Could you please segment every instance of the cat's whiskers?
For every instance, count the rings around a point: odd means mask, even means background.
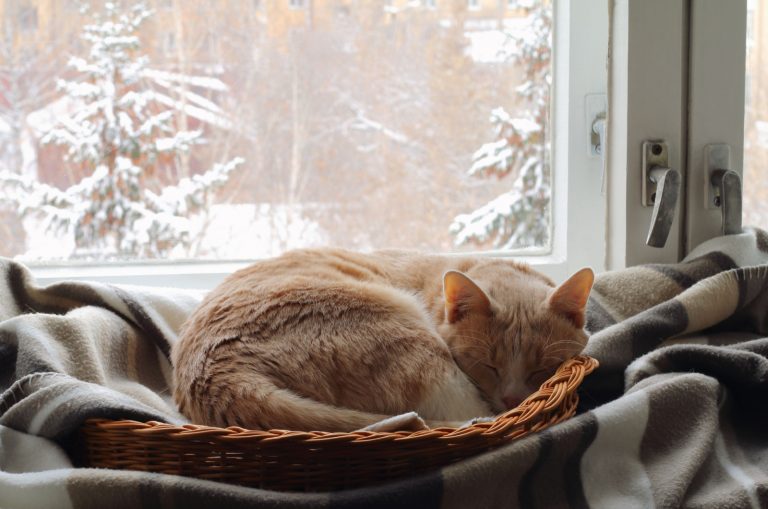
[[[581,346],[581,343],[577,341],[571,339],[568,339],[564,340],[560,340],[546,344],[545,347],[546,348],[552,347],[561,344],[571,344]]]
[[[471,344],[463,345],[459,344],[459,345],[454,344],[454,345],[451,349],[454,353],[469,354],[473,354],[473,357],[488,357],[488,348],[480,345],[475,345]]]
[[[464,347],[483,348],[487,348],[486,340],[479,336],[475,336],[464,334],[455,336],[462,344],[460,345]]]
[[[550,360],[555,361],[558,365],[562,363],[564,360],[562,357],[558,356],[546,356],[542,358],[542,363],[546,364],[546,361]]]
[[[573,355],[573,350],[569,349],[560,349],[550,352],[546,352],[547,355],[543,356],[546,357],[555,357],[562,358],[563,356],[557,354],[569,354],[569,356]]]
[[[545,352],[554,351],[564,349],[573,349],[575,348],[580,350],[583,345],[576,341],[571,342],[562,342],[557,344],[551,345],[547,345],[544,349]]]
[[[574,351],[579,352],[583,348],[582,344],[576,341],[561,341],[545,346],[542,351],[544,355],[549,354],[556,352],[565,351]]]
[[[542,350],[545,354],[546,350],[546,346],[551,344],[553,333],[554,335],[554,329],[550,323],[548,334],[547,332],[546,340],[543,343],[545,346],[543,350]]]
[[[477,365],[481,363],[481,361],[480,359],[476,359],[474,363],[467,365],[465,369],[468,370],[474,369]]]
[[[478,333],[474,333],[471,331],[464,331],[457,337],[464,339],[471,339],[471,340],[485,343],[489,339]]]

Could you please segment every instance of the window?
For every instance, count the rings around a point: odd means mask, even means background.
[[[767,62],[764,54],[768,47],[768,8],[762,2],[750,1],[748,5],[747,17],[746,62],[744,148],[744,184],[743,222],[747,225],[765,226],[768,222],[768,179],[765,170],[768,164],[768,100],[764,91],[768,85],[768,73],[766,69]]]
[[[471,10],[476,10],[480,9],[480,0],[468,0],[468,8]]]
[[[289,6],[294,9],[301,9],[305,7],[305,0],[289,0]]]
[[[605,113],[605,53],[607,45],[607,12],[600,0],[591,0],[575,13],[567,1],[522,3],[514,10],[475,12],[470,18],[458,11],[452,19],[420,17],[417,10],[331,2],[315,6],[310,17],[292,17],[287,10],[307,5],[293,0],[269,14],[267,31],[237,5],[217,10],[217,17],[195,17],[197,2],[181,3],[187,31],[204,22],[213,33],[224,33],[212,64],[204,42],[190,49],[184,73],[170,61],[165,68],[153,67],[153,58],[131,61],[131,72],[113,84],[129,106],[114,127],[143,126],[142,134],[125,147],[112,168],[89,159],[101,145],[70,147],[65,141],[75,134],[91,141],[87,127],[98,127],[97,120],[81,118],[68,124],[83,127],[76,133],[62,131],[55,117],[77,115],[79,99],[61,94],[54,105],[41,103],[31,114],[40,143],[34,172],[6,176],[5,196],[44,196],[70,207],[54,218],[34,213],[12,221],[26,233],[16,245],[5,243],[5,254],[48,263],[37,272],[51,276],[79,274],[121,281],[170,284],[157,274],[192,274],[194,286],[249,260],[301,246],[330,244],[359,249],[398,247],[443,251],[480,251],[521,256],[559,278],[581,265],[602,266],[605,205],[600,186],[601,158],[590,149],[591,121]],[[138,34],[136,56],[156,46]],[[375,20],[363,31],[349,29],[350,21]],[[175,44],[173,31],[161,35],[166,51]],[[142,117],[139,98],[155,100]],[[136,198],[136,188],[151,187],[151,194]],[[348,10],[343,20],[334,14],[340,5]],[[65,172],[57,171],[64,156],[70,157]],[[72,30],[92,24],[86,16]],[[98,93],[99,82],[90,82],[91,91]],[[87,42],[79,55],[90,54]],[[398,9],[397,18],[385,14]]]

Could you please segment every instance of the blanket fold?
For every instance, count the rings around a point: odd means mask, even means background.
[[[169,353],[183,321],[202,299],[202,291],[108,285],[92,282],[64,282],[41,288],[23,264],[0,259],[0,507],[102,507],[108,498],[114,505],[207,507],[218,503],[231,507],[500,507],[585,507],[768,507],[768,245],[768,235],[760,230],[747,230],[744,234],[719,238],[700,245],[682,263],[644,265],[598,275],[588,307],[587,326],[592,335],[585,353],[599,359],[600,367],[582,385],[580,414],[570,420],[493,451],[427,474],[373,487],[321,495],[275,493],[159,474],[73,468],[60,446],[70,447],[73,434],[86,418],[97,417],[186,422],[172,402]]]

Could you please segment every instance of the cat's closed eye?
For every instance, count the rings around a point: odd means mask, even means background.
[[[548,379],[551,374],[552,374],[552,370],[546,369],[539,369],[529,374],[525,382],[533,386],[538,386]]]
[[[483,363],[483,366],[496,377],[498,378],[499,376],[499,370],[494,365],[487,363]]]

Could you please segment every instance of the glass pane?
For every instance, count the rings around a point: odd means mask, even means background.
[[[768,155],[768,10],[764,1],[748,0],[745,96],[745,121],[743,195],[743,224],[764,227],[768,222]]]
[[[2,3],[6,29],[0,41],[0,149],[0,254],[34,260],[240,259],[274,255],[289,248],[330,244],[357,249],[393,247],[440,251],[531,248],[544,254],[550,243],[549,111],[552,10],[550,1],[383,0],[351,3],[345,0],[268,0],[220,3],[201,0],[97,3],[81,9],[79,2],[25,1]]]

